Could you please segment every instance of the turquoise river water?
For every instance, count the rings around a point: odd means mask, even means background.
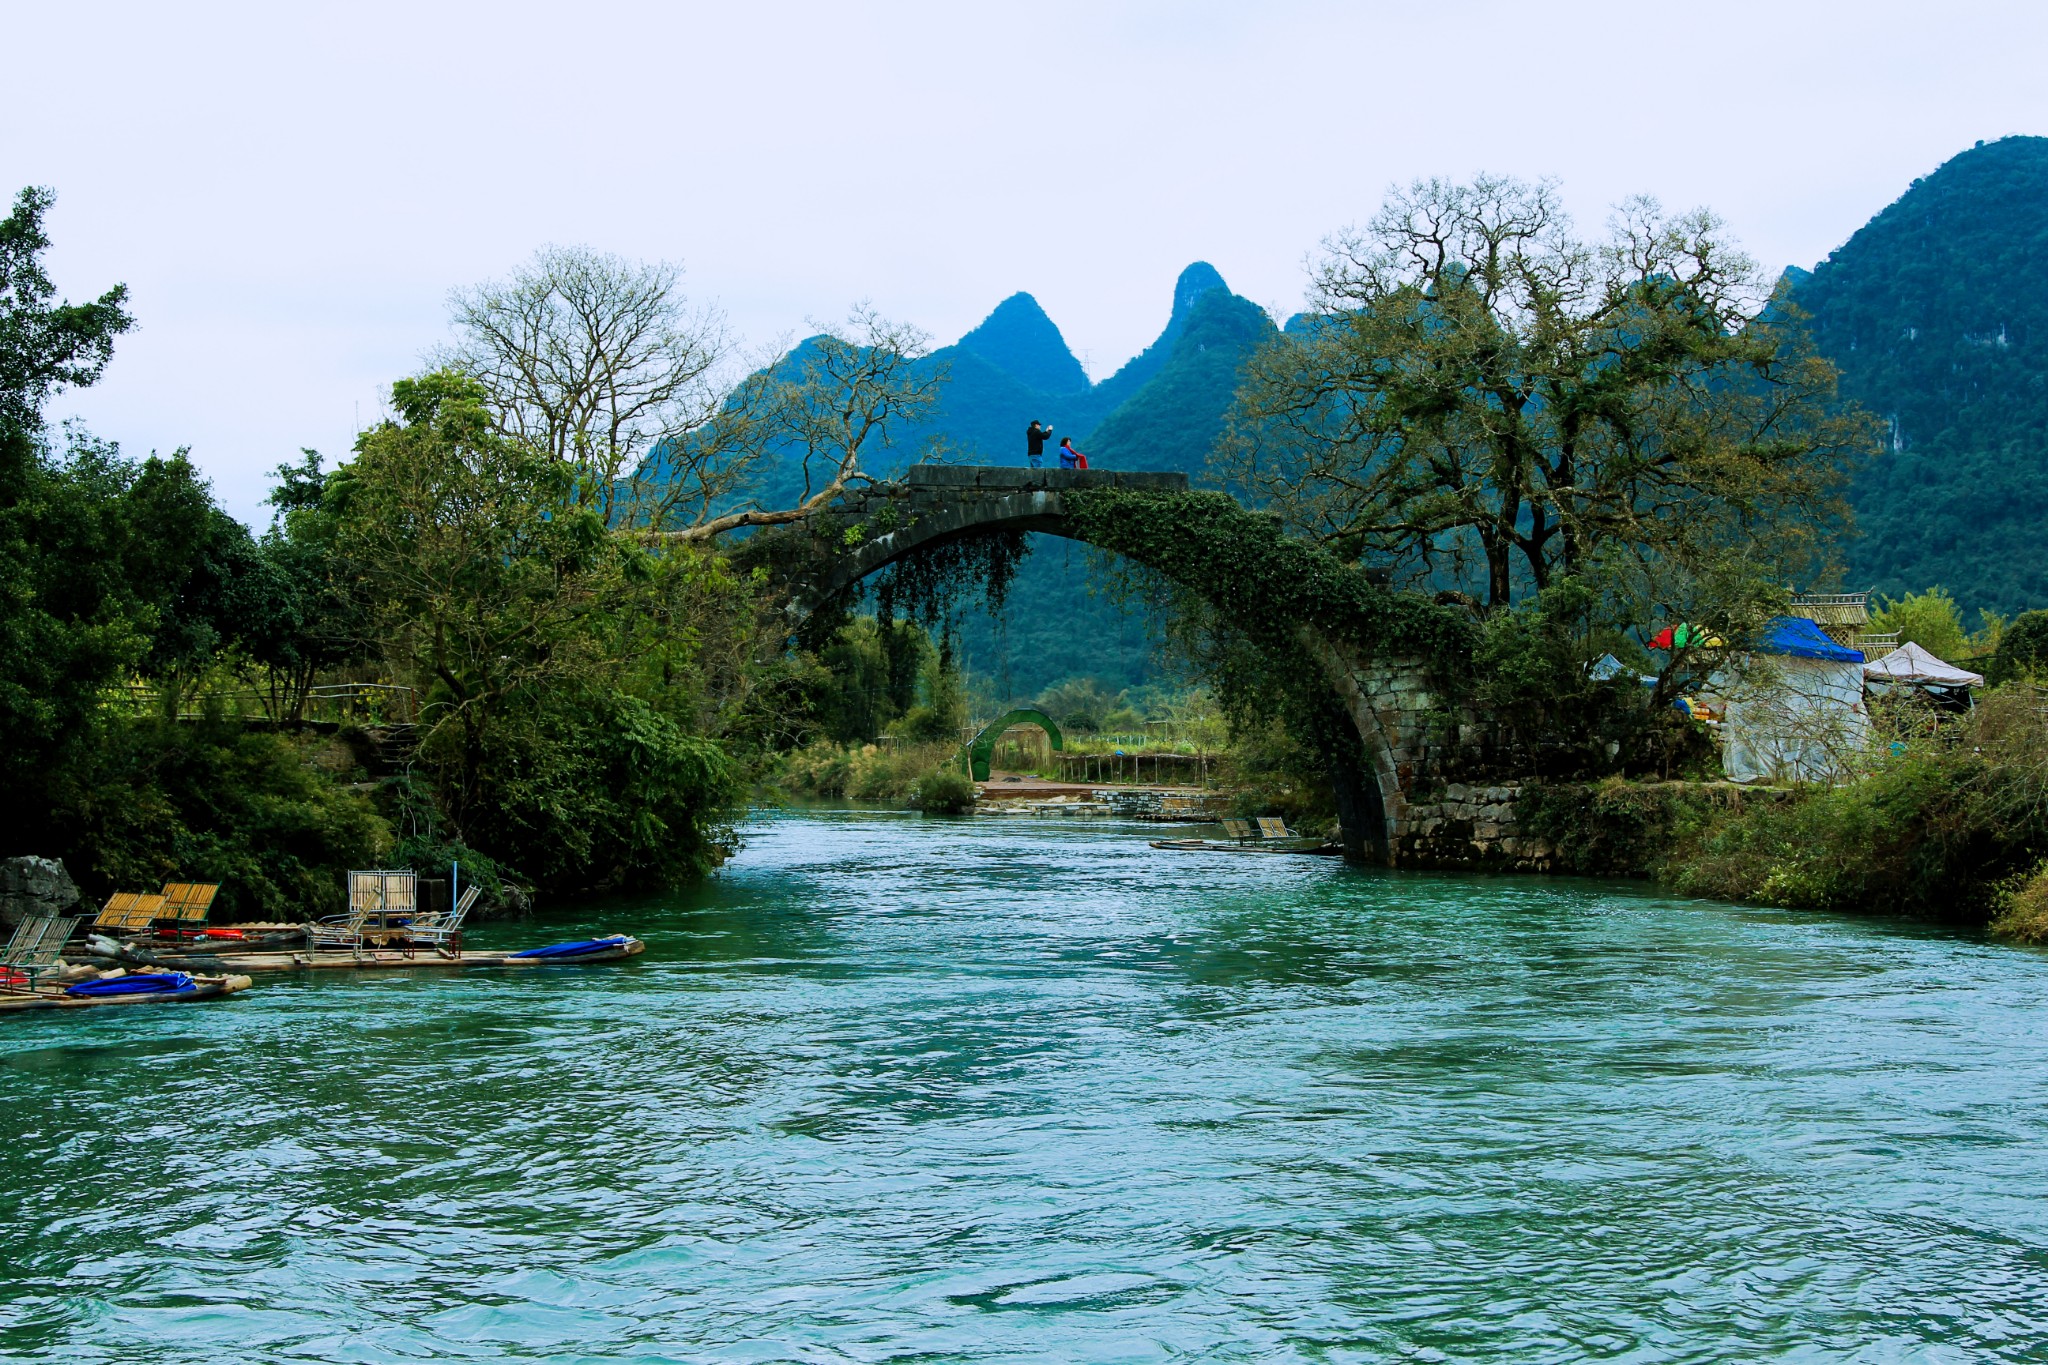
[[[234,1001],[0,1021],[0,1358],[12,1361],[1580,1361],[2048,1361],[2048,957],[1901,921],[1792,914],[1665,899],[1637,885],[1362,873],[1323,859],[1159,853],[1131,826],[926,820],[881,812],[791,812],[758,819],[738,860],[702,892],[584,907],[480,935],[501,944],[628,928],[651,948],[623,966],[267,980]]]

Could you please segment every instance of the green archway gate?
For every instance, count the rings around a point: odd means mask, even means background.
[[[988,781],[993,748],[1003,733],[1015,726],[1029,724],[1040,726],[1049,737],[1052,750],[1063,750],[1063,740],[1060,730],[1050,718],[1036,709],[1025,708],[1012,710],[983,729],[968,746],[965,756],[970,777],[977,782]]]

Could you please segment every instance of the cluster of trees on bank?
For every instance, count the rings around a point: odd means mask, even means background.
[[[927,412],[942,377],[915,366],[924,338],[867,310],[767,363],[739,353],[716,315],[689,307],[672,268],[549,249],[512,279],[455,297],[455,343],[426,371],[393,384],[390,415],[363,433],[338,468],[310,450],[276,470],[272,524],[257,535],[222,511],[184,452],[138,460],[76,427],[53,431],[44,415],[53,396],[97,381],[133,320],[123,287],[76,306],[60,300],[43,266],[48,191],[27,190],[0,228],[0,632],[0,812],[21,848],[63,857],[90,891],[192,878],[224,882],[224,913],[296,916],[332,903],[342,867],[392,861],[436,868],[457,857],[482,882],[559,891],[672,884],[712,868],[730,852],[754,757],[821,732],[872,725],[871,666],[879,659],[881,706],[916,715],[952,706],[923,631],[852,620],[816,655],[789,658],[765,624],[761,581],[716,550],[722,535],[792,522],[837,496],[901,425]],[[397,775],[368,781],[360,752],[303,726],[316,683],[369,682],[410,692]],[[764,508],[746,492],[768,466],[799,481],[797,501]]]

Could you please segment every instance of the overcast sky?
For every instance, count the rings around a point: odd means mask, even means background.
[[[2048,4],[1746,1],[1262,3],[576,4],[106,5],[10,5],[0,156],[6,186],[51,185],[54,276],[73,299],[125,280],[139,321],[99,387],[57,402],[136,454],[188,444],[232,511],[258,520],[267,470],[307,444],[337,456],[444,331],[448,289],[502,274],[550,240],[682,262],[692,297],[719,305],[755,343],[794,333],[863,297],[950,342],[1016,289],[1035,293],[1097,379],[1144,346],[1163,323],[1173,277],[1192,259],[1212,261],[1236,290],[1284,314],[1300,305],[1303,256],[1328,232],[1369,216],[1390,181],[1485,171],[1561,177],[1568,203],[1589,226],[1630,192],[1718,210],[1763,263],[1813,265],[1918,176],[1979,139],[2048,130]]]

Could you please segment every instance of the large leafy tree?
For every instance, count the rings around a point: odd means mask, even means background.
[[[322,503],[335,519],[335,554],[361,606],[365,648],[422,689],[420,754],[446,827],[436,837],[459,840],[554,888],[667,883],[714,865],[723,855],[737,775],[717,743],[692,732],[702,719],[717,650],[707,644],[744,595],[719,588],[720,570],[692,550],[660,558],[611,533],[602,511],[578,497],[576,464],[502,430],[481,382],[443,369],[393,386],[395,417],[359,438],[356,459],[327,479]]]
[[[1780,564],[1813,555],[1844,514],[1838,495],[1845,462],[1868,444],[1865,424],[1833,413],[1834,371],[1777,315],[1755,269],[1706,212],[1669,216],[1647,199],[1624,204],[1599,242],[1576,236],[1551,184],[1484,177],[1466,185],[1431,179],[1394,193],[1367,227],[1330,238],[1314,268],[1311,312],[1253,358],[1220,459],[1229,478],[1310,534],[1493,608],[1614,557],[1683,558],[1721,553],[1737,543]]]
[[[79,437],[67,452],[53,450],[44,419],[44,406],[60,390],[95,382],[110,357],[115,338],[134,324],[125,310],[126,287],[116,285],[90,304],[61,302],[41,259],[50,245],[43,221],[55,198],[46,188],[23,189],[0,227],[0,802],[31,810],[41,804],[42,779],[65,749],[88,736],[102,690],[142,657],[152,620],[131,529],[122,513],[133,473],[111,448]]]

